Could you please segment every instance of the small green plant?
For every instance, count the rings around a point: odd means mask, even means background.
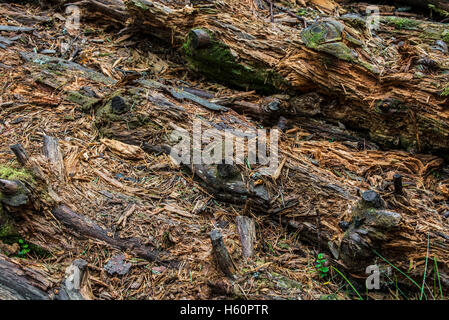
[[[324,254],[321,253],[317,255],[316,263],[315,267],[319,273],[320,277],[321,278],[325,278],[327,275],[329,271],[329,268],[325,265],[327,265],[327,261],[324,257]]]
[[[303,9],[300,9],[297,13],[298,16],[305,16],[307,14],[307,10]]]
[[[20,257],[24,257],[26,254],[30,252],[30,249],[28,244],[23,241],[23,239],[19,239],[18,242],[20,247],[20,251],[18,252],[18,256]]]

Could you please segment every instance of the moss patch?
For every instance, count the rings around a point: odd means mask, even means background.
[[[0,166],[0,179],[17,180],[26,181],[30,183],[34,183],[35,181],[31,173],[27,171],[27,170],[23,168],[17,169],[10,167],[4,166]]]
[[[325,42],[325,38],[324,37],[326,33],[326,31],[324,28],[320,28],[320,26],[316,26],[313,28],[304,30],[302,34],[302,38],[304,42],[308,48],[317,49],[317,47],[321,44]]]
[[[446,42],[449,46],[449,29],[448,29],[444,31],[443,31],[441,36],[442,40]]]
[[[7,243],[10,239],[18,235],[17,231],[11,218],[4,212],[2,203],[0,202],[0,241]],[[0,192],[0,200],[1,200],[2,195]]]
[[[7,240],[18,235],[18,234],[11,219],[5,216],[2,216],[5,214],[1,213],[4,211],[1,211],[0,214],[0,225],[0,240],[3,242],[7,243]],[[0,209],[0,210],[4,210],[2,209]]]
[[[399,17],[385,17],[386,22],[390,25],[394,26],[397,29],[412,29],[418,26],[420,23],[419,21],[407,18]]]
[[[81,111],[85,112],[89,111],[99,100],[99,99],[88,97],[84,95],[79,92],[73,91],[69,91],[68,93],[67,91],[67,96],[65,98],[66,100],[77,104],[81,106]]]
[[[448,97],[449,95],[449,84],[447,84],[447,85],[443,90],[441,94],[442,97]]]
[[[192,30],[188,35],[186,40],[182,47],[183,52],[188,64],[191,69],[219,82],[244,89],[254,89],[264,93],[273,93],[286,86],[286,82],[280,75],[273,71],[263,67],[259,68],[239,63],[227,45],[217,40],[210,30],[202,29],[210,35],[211,40],[210,45],[205,48],[194,49],[192,46]]]

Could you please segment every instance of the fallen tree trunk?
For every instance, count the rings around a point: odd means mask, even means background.
[[[124,239],[112,237],[112,231],[101,228],[88,218],[78,215],[66,206],[62,205],[57,207],[52,210],[53,215],[62,223],[71,230],[77,232],[82,236],[103,241],[109,245],[124,251],[128,250],[141,258],[151,261],[159,262],[164,265],[171,266],[171,262],[160,261],[159,252],[153,250],[149,247],[142,244],[139,240],[134,238],[128,239]]]
[[[159,1],[129,0],[125,2],[135,26],[182,49],[191,69],[201,73],[212,79],[235,86],[267,92],[286,90],[294,94],[317,91],[339,103],[330,105],[322,105],[317,114],[329,120],[341,122],[353,128],[367,131],[373,140],[385,146],[398,146],[410,149],[424,150],[449,150],[449,130],[447,113],[449,89],[449,75],[443,71],[448,68],[448,53],[420,49],[424,46],[431,46],[436,41],[449,41],[449,29],[447,25],[396,17],[382,17],[379,33],[380,37],[373,37],[368,34],[365,21],[358,29],[352,26],[355,22],[346,20],[321,19],[306,28],[287,26],[270,22],[248,10],[243,4],[237,5],[230,1],[204,6],[190,7]],[[199,33],[208,34],[208,40],[198,40]],[[382,48],[389,54],[378,54],[378,48]],[[396,43],[389,41],[393,36],[397,39]]]

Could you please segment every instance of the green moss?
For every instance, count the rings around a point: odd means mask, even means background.
[[[2,204],[0,200],[0,240],[1,241],[6,243],[11,237],[17,236],[17,234],[18,234],[10,217],[7,216],[3,209],[3,205]],[[0,199],[1,201],[2,194],[0,193]]]
[[[449,84],[447,84],[447,85],[443,90],[441,94],[442,97],[446,97],[449,96]]]
[[[353,50],[351,49],[343,43],[341,42],[336,42],[332,43],[328,43],[320,45],[317,49],[320,51],[328,53],[338,58],[338,59],[350,62],[356,62],[357,60],[356,56]]]
[[[4,220],[0,225],[0,240],[6,243],[6,241],[12,237],[13,237],[17,236],[17,232],[15,228],[11,219],[2,219]],[[0,214],[1,216],[1,212]]]
[[[386,22],[390,25],[392,25],[397,29],[411,29],[417,27],[420,23],[419,21],[407,18],[399,17],[385,17]]]
[[[444,30],[441,35],[441,39],[447,43],[449,46],[449,29],[445,30]]]
[[[30,183],[34,183],[35,181],[31,173],[27,171],[27,170],[23,168],[17,169],[10,167],[4,166],[0,166],[0,179],[17,180],[26,181]]]
[[[254,89],[264,93],[272,93],[277,91],[281,88],[286,86],[286,82],[280,75],[273,71],[263,67],[259,68],[239,63],[227,45],[222,42],[216,40],[213,34],[208,30],[203,29],[211,36],[211,44],[205,48],[193,49],[191,44],[192,42],[192,32],[189,33],[185,42],[182,47],[186,59],[191,69],[219,82],[244,89]]]
[[[428,4],[429,9],[430,9],[443,17],[449,17],[449,12],[442,9],[438,8],[434,5],[432,4]]]
[[[312,32],[313,30],[306,32],[306,31],[302,33],[302,38],[306,46],[309,48],[315,49],[321,44],[326,41],[325,40],[324,36],[326,32],[325,28],[320,30],[322,31],[316,32]]]
[[[65,98],[66,100],[77,104],[81,106],[81,110],[85,112],[89,111],[92,107],[94,105],[100,100],[98,99],[97,99],[83,95],[81,93],[74,91],[69,91],[66,97]]]

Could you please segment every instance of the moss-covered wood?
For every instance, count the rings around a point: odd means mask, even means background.
[[[228,46],[216,39],[214,35],[211,31],[204,29],[193,29],[188,33],[186,41],[182,44],[182,49],[191,69],[219,82],[243,89],[255,89],[264,93],[272,93],[283,88],[288,88],[287,82],[278,74],[275,71],[248,65],[243,62],[239,62]],[[207,46],[200,48],[195,48],[192,44],[192,38],[194,31],[203,30],[212,38]]]

